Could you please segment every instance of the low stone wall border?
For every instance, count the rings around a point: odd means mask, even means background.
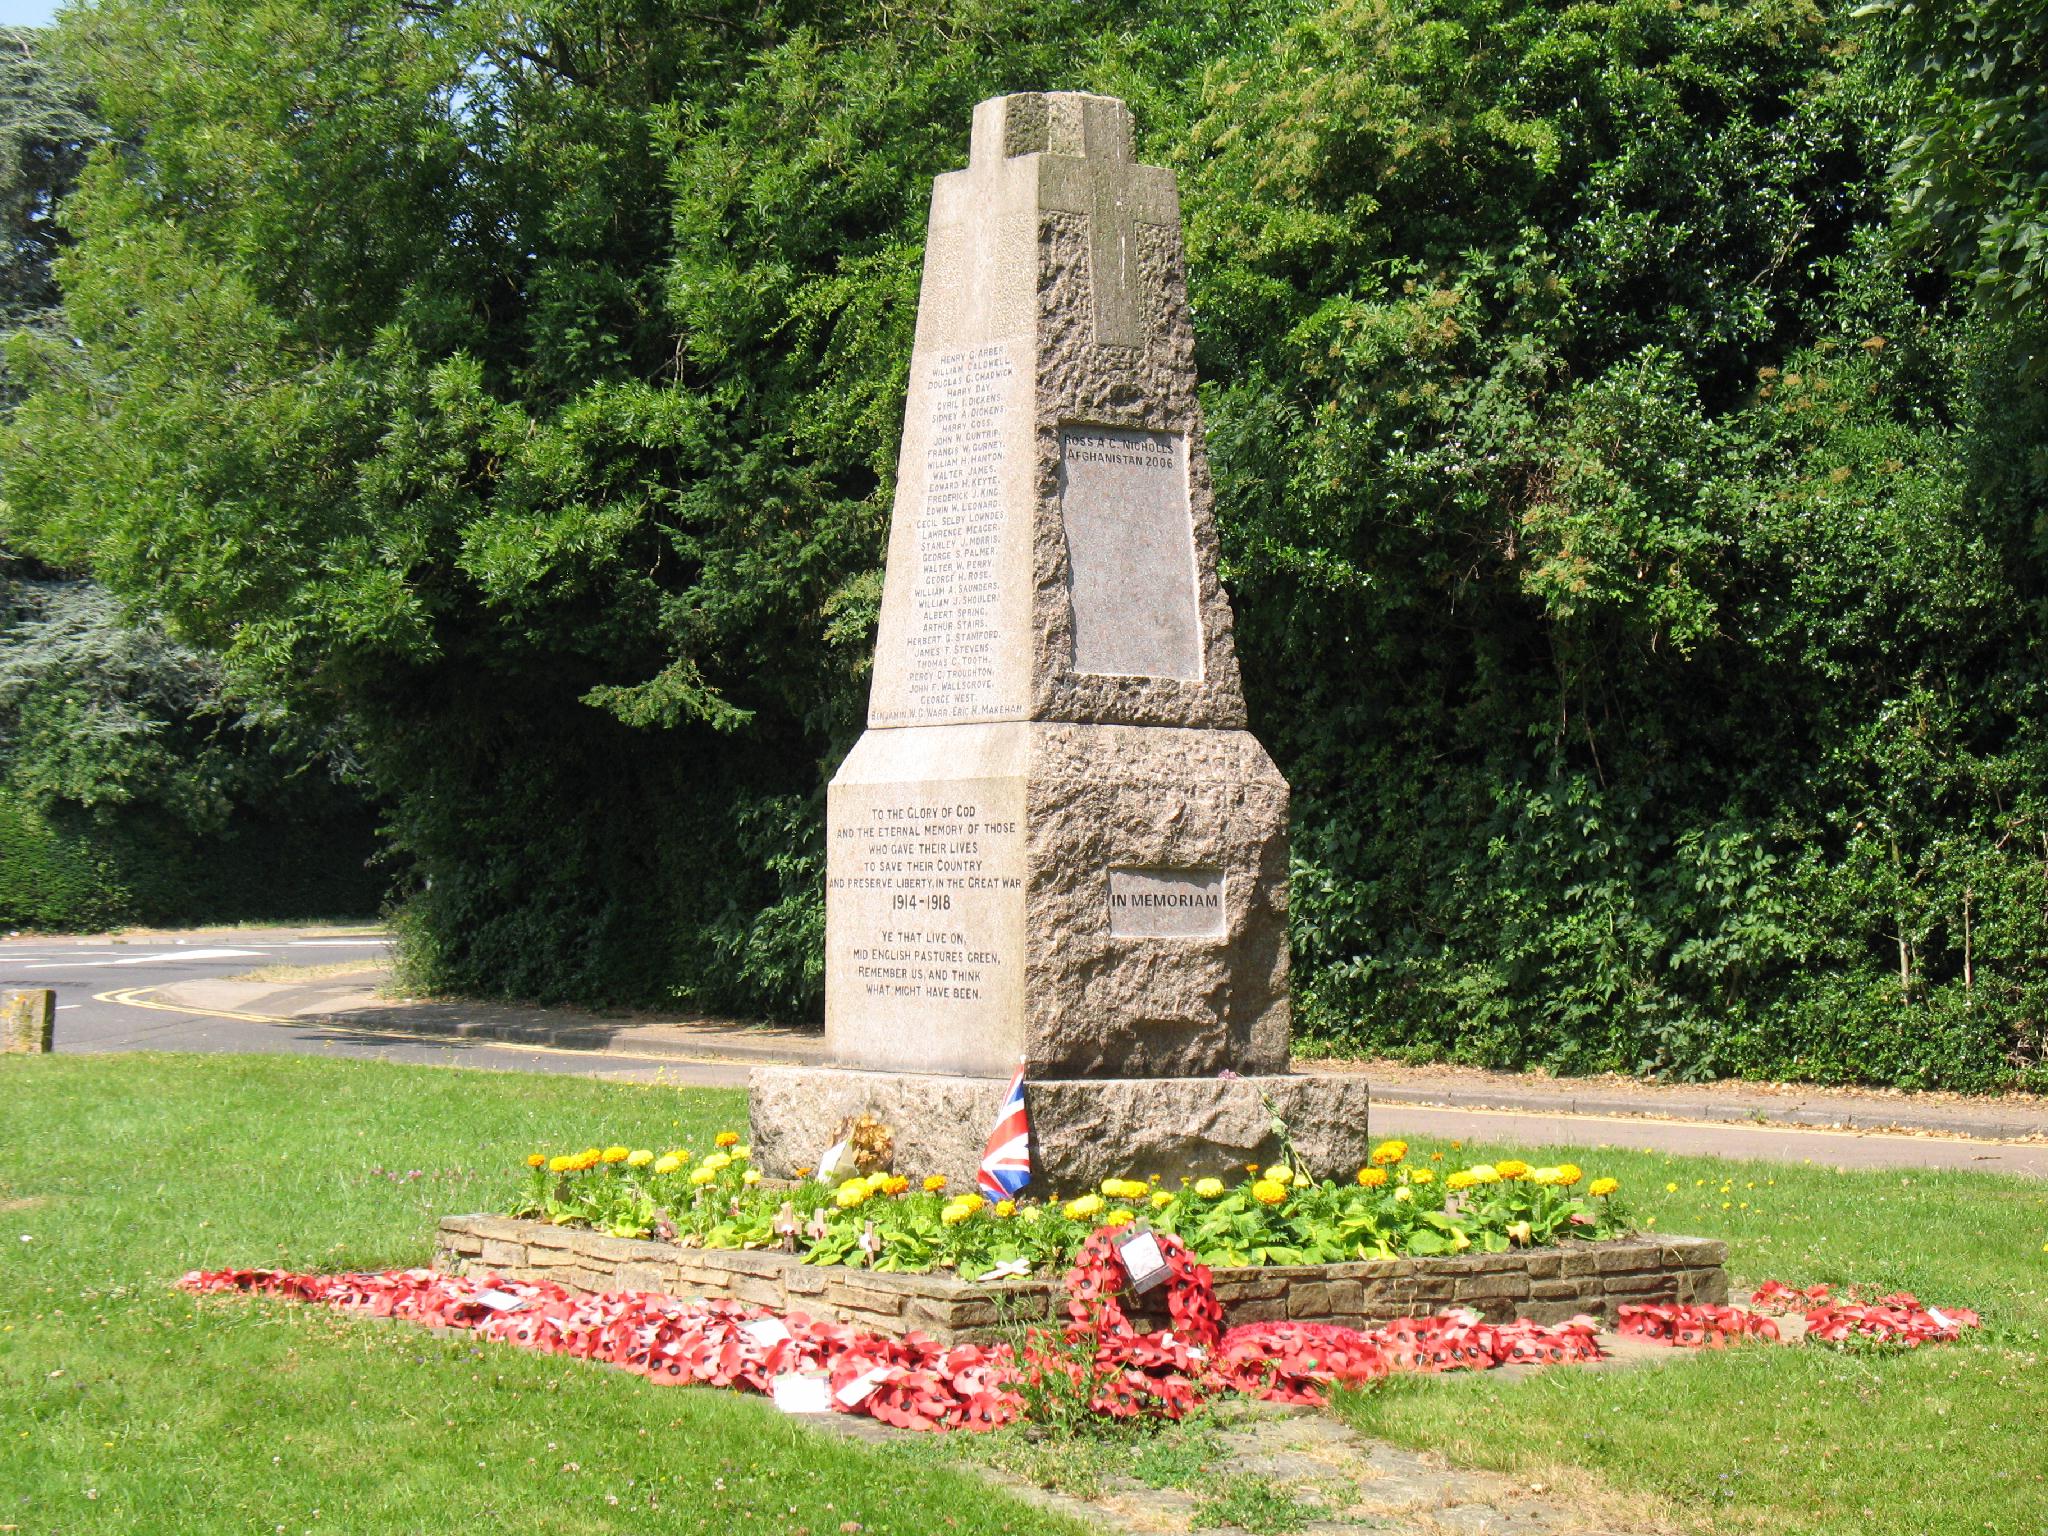
[[[1058,1313],[1057,1288],[1042,1279],[976,1284],[943,1272],[904,1274],[804,1264],[798,1256],[775,1251],[703,1249],[486,1214],[444,1217],[437,1233],[434,1267],[452,1273],[555,1283],[575,1291],[638,1290],[685,1296],[722,1297],[895,1335],[916,1331],[945,1343],[986,1336],[1002,1324],[1042,1321]],[[1651,1301],[1726,1304],[1725,1242],[1691,1237],[1641,1236],[1503,1253],[1217,1270],[1214,1284],[1229,1324],[1287,1319],[1363,1327],[1465,1305],[1492,1322],[1521,1317],[1552,1323],[1580,1313],[1611,1319],[1616,1305]]]

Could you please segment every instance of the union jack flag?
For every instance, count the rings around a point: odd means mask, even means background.
[[[978,1184],[993,1199],[1013,1197],[1030,1181],[1029,1124],[1024,1088],[1024,1068],[1020,1066],[1010,1085],[989,1138],[978,1173]]]

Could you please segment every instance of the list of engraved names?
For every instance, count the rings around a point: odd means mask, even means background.
[[[858,804],[846,804],[834,828],[829,886],[835,911],[846,915],[844,962],[860,994],[868,999],[971,1005],[993,1000],[1004,971],[1017,965],[1002,916],[1014,907],[1022,888],[1020,821],[966,796],[929,799],[883,789]]]
[[[1006,345],[994,344],[943,353],[936,358],[926,387],[931,417],[925,457],[925,500],[918,526],[906,697],[906,723],[1012,712],[1017,701],[998,700],[998,569],[1003,525],[1002,478],[1010,382],[1016,370]]]

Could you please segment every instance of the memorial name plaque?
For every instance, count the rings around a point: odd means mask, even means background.
[[[1073,668],[1076,672],[1200,680],[1203,649],[1184,434],[1069,425],[1061,431],[1060,505],[1067,545],[1073,628]]]
[[[1219,938],[1227,934],[1224,875],[1222,870],[1113,869],[1109,871],[1109,931],[1113,937],[1186,937]]]

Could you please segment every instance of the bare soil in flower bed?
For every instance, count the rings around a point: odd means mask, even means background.
[[[1007,1324],[1042,1321],[1057,1311],[1055,1284],[1037,1276],[987,1283],[967,1282],[945,1272],[899,1273],[805,1263],[797,1253],[696,1248],[496,1215],[444,1217],[437,1236],[435,1267],[456,1273],[555,1283],[582,1292],[627,1289],[717,1297],[843,1321],[895,1336],[915,1331],[947,1343],[983,1337]],[[1724,1242],[1689,1237],[1635,1236],[1497,1253],[1215,1270],[1215,1289],[1231,1323],[1296,1320],[1364,1328],[1463,1306],[1494,1322],[1520,1317],[1551,1323],[1582,1313],[1610,1319],[1618,1305],[1651,1301],[1721,1304],[1728,1298]]]

